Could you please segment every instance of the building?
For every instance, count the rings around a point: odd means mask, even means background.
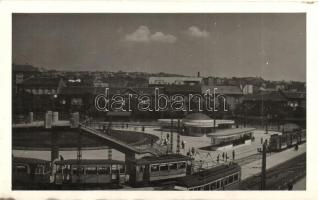
[[[202,136],[213,132],[217,129],[230,128],[234,125],[234,121],[232,120],[222,120],[212,119],[208,116],[202,113],[191,113],[184,118],[182,119],[183,133],[185,135],[199,137],[197,136]]]
[[[234,145],[235,146],[242,145],[247,145],[251,144],[251,139],[252,139],[255,128],[233,128],[231,129],[227,129],[216,131],[218,132],[208,134],[207,136],[211,138],[211,150],[221,150],[232,149]]]
[[[60,78],[38,77],[40,78],[34,77],[33,77],[23,81],[20,85],[19,90],[19,92],[24,92],[29,93],[35,95],[55,95],[59,94],[62,88],[67,86],[66,85],[65,82]]]
[[[295,109],[298,107],[306,108],[306,93],[304,92],[293,92],[285,91],[281,91],[282,95],[287,99],[287,105]]]
[[[202,94],[208,93],[207,92],[209,89],[211,94],[213,94],[215,93],[217,95],[221,95],[226,99],[220,98],[216,98],[218,101],[215,103],[219,104],[223,103],[224,99],[226,103],[226,106],[225,104],[227,110],[232,111],[235,109],[238,104],[242,103],[243,97],[243,93],[241,89],[237,86],[230,86],[226,85],[228,86],[202,86]]]
[[[202,83],[202,78],[200,77],[149,77],[149,85],[155,86],[156,85],[198,85]]]
[[[19,84],[23,82],[25,80],[31,77],[38,75],[40,73],[39,69],[33,66],[28,64],[22,65],[13,64],[12,67],[12,80],[13,80],[15,84]]]

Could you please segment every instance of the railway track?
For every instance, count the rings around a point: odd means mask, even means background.
[[[303,177],[306,175],[306,153],[304,153],[286,162],[280,164],[268,170],[267,169],[266,178],[266,189],[269,190],[277,190],[288,189],[294,182]],[[241,182],[240,187],[241,190],[259,190],[259,186],[261,181],[261,177],[260,174],[258,174],[245,180]]]

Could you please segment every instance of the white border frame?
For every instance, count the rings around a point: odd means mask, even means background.
[[[316,3],[310,3],[290,2],[286,3],[280,2],[273,3],[245,2],[229,2],[223,3],[204,0],[195,1],[176,0],[156,2],[142,1],[60,1],[0,1],[0,17],[1,31],[0,44],[1,49],[0,58],[0,85],[2,94],[1,103],[0,121],[1,125],[0,142],[1,153],[0,162],[0,198],[31,199],[94,199],[150,199],[154,200],[169,199],[229,199],[233,200],[246,199],[277,199],[281,200],[288,199],[317,199],[318,194],[315,190],[318,184],[317,178],[318,161],[318,157],[315,153],[315,143],[318,138],[315,129],[315,118],[318,111],[315,105],[315,100],[318,96],[316,88],[318,85],[318,80],[315,75],[318,74],[318,65],[316,52],[318,47],[317,37],[318,35],[318,9]],[[11,13],[53,13],[199,13],[204,12],[215,13],[278,12],[282,13],[287,12],[307,12],[307,109],[307,150],[307,191],[297,192],[250,191],[202,192],[184,192],[178,191],[174,192],[134,191],[29,191],[11,191],[11,150],[11,62]]]

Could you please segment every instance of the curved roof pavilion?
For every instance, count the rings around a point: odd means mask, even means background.
[[[199,127],[203,127],[201,128],[208,127],[214,127],[214,120],[212,119],[208,116],[202,113],[192,113],[188,115],[182,120],[184,125],[184,126]]]

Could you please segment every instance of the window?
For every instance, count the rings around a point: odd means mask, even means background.
[[[108,166],[101,166],[99,167],[98,168],[98,174],[102,174],[100,175],[106,174],[110,174],[110,167]]]
[[[112,170],[112,174],[118,174],[119,172],[119,170],[118,165],[112,165],[111,172]]]
[[[92,167],[87,167],[86,170],[86,174],[89,175],[93,175],[97,174],[97,169],[98,168],[94,167],[90,166]]]
[[[186,163],[185,162],[181,162],[179,163],[178,164],[178,169],[182,169],[186,168]]]
[[[44,170],[44,167],[42,166],[38,166],[37,168],[36,166],[35,173],[36,174],[43,174]]]
[[[213,182],[211,185],[211,190],[217,189],[216,188],[216,182]]]
[[[217,189],[220,188],[221,184],[220,185],[220,181],[217,181],[216,183],[216,187]]]
[[[231,176],[233,175],[229,176],[229,184],[232,183],[233,183],[233,176]]]
[[[84,174],[84,168],[82,167],[77,168],[79,167],[73,167],[73,174],[76,175],[80,175]]]
[[[151,165],[151,172],[158,172],[159,170],[159,166],[157,165]]]
[[[169,170],[177,170],[177,163],[170,163],[169,166]]]
[[[82,105],[82,99],[80,98],[72,98],[71,101],[71,105]]]
[[[205,185],[204,188],[204,190],[210,190],[210,186],[209,185]]]
[[[238,179],[238,174],[236,174],[238,173],[234,174],[234,181],[237,181]]]
[[[168,171],[168,165],[166,164],[162,165],[160,165],[160,171]]]
[[[227,176],[224,180],[224,185],[226,186],[228,183],[228,178]]]
[[[27,166],[21,165],[17,165],[16,167],[15,165],[16,172],[19,173],[27,173]]]
[[[125,173],[125,167],[123,165],[119,165],[119,173]]]

